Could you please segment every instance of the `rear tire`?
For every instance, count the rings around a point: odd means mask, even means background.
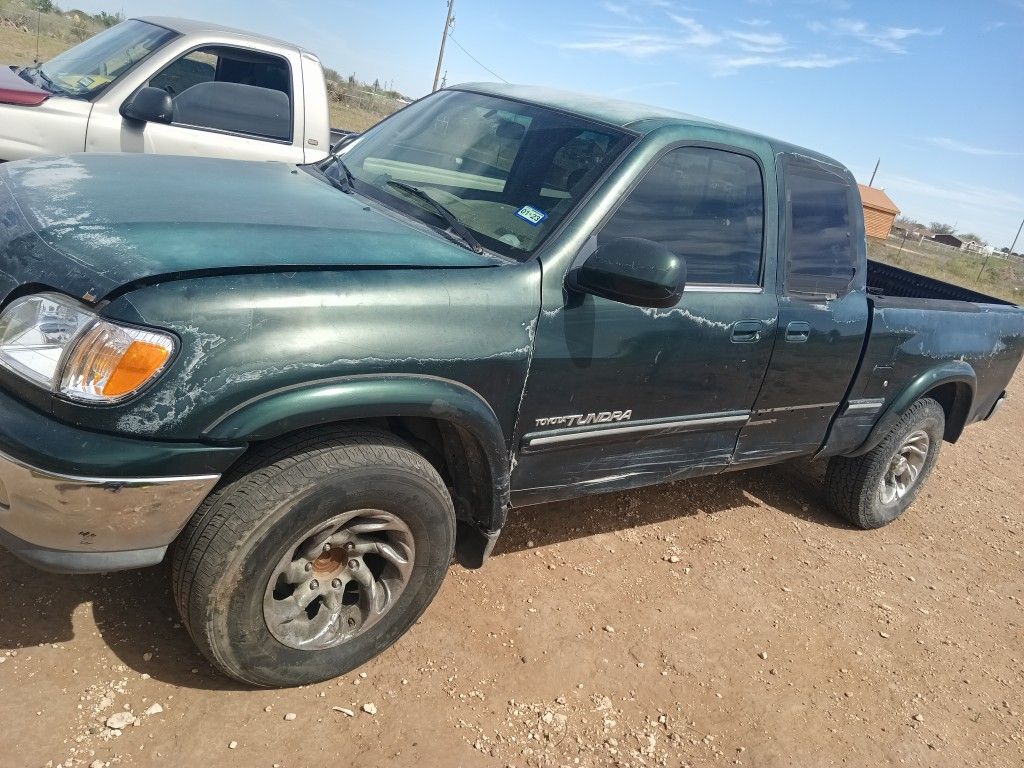
[[[294,686],[322,681],[348,672],[385,650],[412,626],[433,599],[448,569],[455,542],[455,515],[450,495],[436,469],[404,442],[384,431],[339,429],[294,435],[265,450],[254,453],[206,500],[180,535],[173,554],[173,591],[184,623],[202,653],[222,672],[247,684],[268,687]]]
[[[913,503],[937,462],[944,432],[945,414],[940,404],[932,398],[924,398],[914,403],[893,426],[876,448],[859,457],[834,457],[829,461],[825,482],[828,503],[832,510],[856,526],[866,529],[879,528],[895,520]]]

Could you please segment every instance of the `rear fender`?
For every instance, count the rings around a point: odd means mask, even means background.
[[[896,422],[916,401],[948,385],[955,385],[955,396],[951,402],[942,403],[947,412],[945,439],[954,443],[964,428],[976,391],[977,377],[971,365],[963,361],[956,360],[943,363],[919,375],[892,400],[860,447],[845,455],[854,456],[863,455],[878,445]]]

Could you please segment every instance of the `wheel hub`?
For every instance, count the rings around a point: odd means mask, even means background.
[[[931,443],[929,435],[923,430],[918,430],[907,436],[893,456],[879,486],[879,497],[883,504],[892,504],[905,498],[917,483],[928,456]]]
[[[320,575],[330,575],[339,572],[345,565],[347,560],[341,547],[333,547],[312,561],[312,571]]]
[[[264,594],[264,619],[271,634],[286,646],[302,650],[321,650],[338,645],[368,630],[390,610],[404,590],[412,574],[415,554],[412,532],[399,517],[387,511],[363,509],[341,513],[306,532],[288,547],[269,579]]]

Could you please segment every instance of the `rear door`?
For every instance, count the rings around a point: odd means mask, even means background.
[[[770,463],[783,457],[812,454],[821,445],[831,420],[847,392],[861,357],[869,313],[865,290],[865,235],[854,179],[846,169],[799,155],[785,154],[779,156],[780,198],[779,318],[771,362],[750,420],[740,433],[735,460],[742,463]]]

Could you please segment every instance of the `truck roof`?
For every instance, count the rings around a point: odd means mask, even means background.
[[[313,55],[311,51],[290,42],[264,35],[254,33],[244,30],[192,19],[164,16],[139,16],[134,18],[139,21],[145,22],[166,28],[184,35],[193,34],[214,34],[232,38],[239,42],[249,41],[262,43],[293,50]]]
[[[843,164],[824,154],[734,126],[662,107],[607,98],[602,96],[546,87],[484,82],[472,82],[453,86],[454,90],[465,90],[532,103],[645,134],[664,126],[674,124],[717,129],[740,135],[755,137],[768,142],[775,151],[800,154],[828,164],[844,168]]]

